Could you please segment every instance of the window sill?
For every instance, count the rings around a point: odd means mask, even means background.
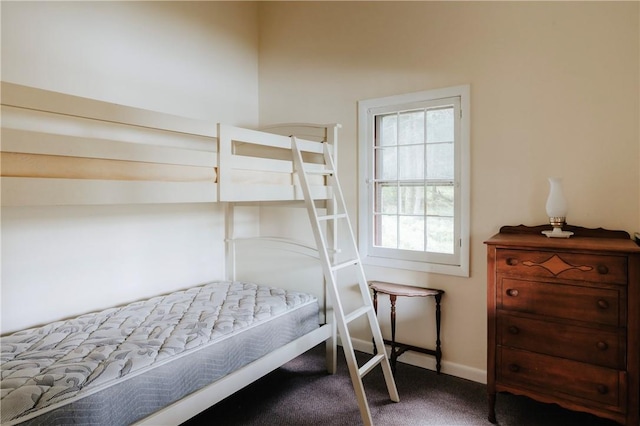
[[[440,274],[465,277],[470,277],[468,264],[464,265],[451,265],[422,262],[387,258],[371,256],[362,256],[362,263],[366,265],[408,270],[422,272],[436,273]]]

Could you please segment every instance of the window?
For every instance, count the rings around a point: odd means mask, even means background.
[[[359,105],[360,206],[359,229],[360,249],[363,262],[383,266],[464,276],[469,276],[469,90],[469,85],[361,101]]]

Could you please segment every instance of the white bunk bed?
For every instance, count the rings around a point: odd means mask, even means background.
[[[305,135],[297,144],[311,163],[323,150],[325,145],[335,146],[338,126],[288,125],[262,132],[189,119],[2,82],[2,99],[1,200],[3,206],[136,204],[141,203],[197,203],[226,202],[227,266],[228,278],[235,279],[234,203],[303,200],[292,166],[291,138],[270,132]],[[318,344],[327,342],[327,368],[332,374],[336,367],[336,328],[327,309],[326,297],[319,297],[318,301],[323,322],[247,364],[138,421],[137,424],[174,425],[181,423]],[[324,177],[318,176],[311,186],[315,197],[329,199],[333,194]],[[300,283],[299,292],[317,292]],[[1,411],[10,410],[4,404]]]
[[[148,203],[244,202],[304,200],[294,181],[290,134],[302,132],[308,139],[300,141],[302,149],[310,155],[323,153],[323,141],[334,147],[339,125],[287,124],[269,127],[269,132],[251,130],[181,117],[2,82],[2,204],[6,206],[43,205],[133,204]],[[313,189],[318,198],[330,198],[331,192],[323,178],[318,178]]]

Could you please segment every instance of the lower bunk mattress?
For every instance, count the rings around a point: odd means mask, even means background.
[[[60,424],[127,425],[139,420],[267,354],[272,351],[318,328],[319,308],[317,299],[313,295],[242,282],[216,282],[130,304],[15,333],[1,338],[1,407],[1,425],[45,425]]]

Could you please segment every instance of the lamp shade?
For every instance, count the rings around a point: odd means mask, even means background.
[[[562,185],[562,178],[556,177],[548,178],[550,185],[550,189],[546,204],[546,212],[549,217],[566,217],[568,210],[567,202],[564,196]]]

